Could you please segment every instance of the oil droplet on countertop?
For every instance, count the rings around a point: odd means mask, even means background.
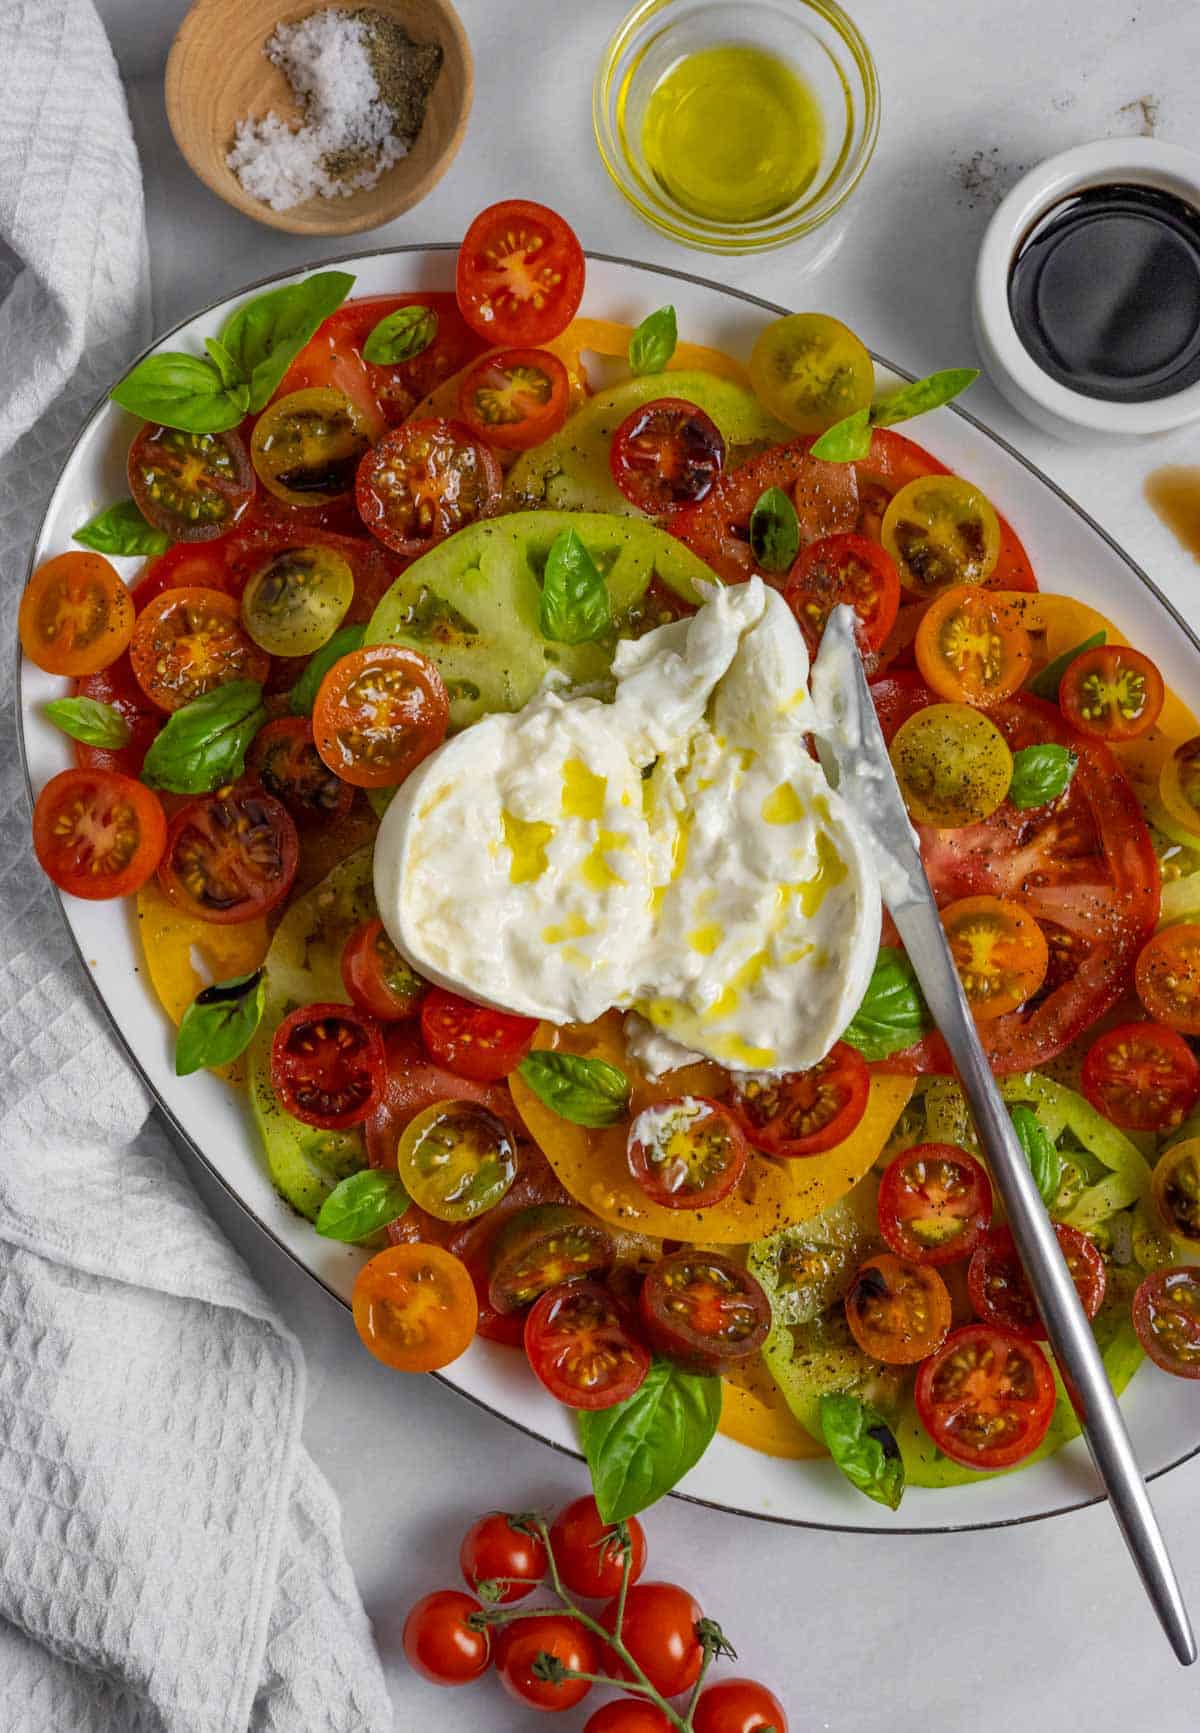
[[[1171,465],[1156,470],[1147,477],[1144,490],[1148,502],[1157,515],[1191,554],[1200,562],[1200,466]]]

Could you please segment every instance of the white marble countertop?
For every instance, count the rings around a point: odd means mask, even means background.
[[[501,196],[532,195],[564,211],[587,246],[696,271],[789,305],[835,310],[877,350],[917,373],[970,359],[969,282],[978,241],[993,206],[1023,168],[1072,143],[1147,130],[1192,145],[1200,131],[1200,20],[1194,0],[1010,0],[1003,8],[940,0],[850,0],[880,68],[882,136],[841,251],[812,276],[793,250],[746,261],[685,252],[641,225],[609,185],[591,144],[590,76],[624,0],[457,0],[477,56],[476,104],[462,153],[426,204],[360,243],[456,240],[475,211]],[[794,1733],[925,1733],[929,1728],[994,1733],[1080,1724],[1093,1733],[1191,1733],[1198,1683],[1170,1659],[1105,1508],[993,1533],[884,1540],[793,1531],[719,1515],[670,1499],[650,1516],[653,1574],[687,1581],[741,1650],[740,1670],[768,1680],[785,1700]],[[305,1346],[309,1369],[308,1444],[342,1500],[348,1550],[376,1630],[402,1730],[435,1725],[445,1733],[517,1733],[532,1721],[493,1686],[437,1694],[407,1671],[398,1643],[405,1608],[419,1592],[453,1582],[459,1533],[481,1508],[549,1506],[586,1488],[582,1467],[525,1440],[432,1381],[392,1377],[357,1349],[345,1312],[271,1244],[202,1171],[197,1186]],[[126,78],[146,175],[156,322],[159,328],[254,277],[340,251],[260,227],[221,204],[190,175],[167,130],[160,83],[166,51],[187,0],[98,0]],[[1144,502],[1145,474],[1166,463],[1200,465],[1200,433],[1120,448],[1060,447],[1021,423],[982,381],[970,405],[1066,488],[1117,537],[1193,620],[1200,614],[1200,570]],[[1197,1619],[1200,1623],[1199,1463],[1160,1481],[1155,1497]],[[568,1733],[586,1714],[563,1716]]]

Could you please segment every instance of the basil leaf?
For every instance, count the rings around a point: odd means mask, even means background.
[[[220,340],[249,389],[249,409],[255,413],[263,408],[275,391],[288,367],[314,334],[321,323],[342,304],[356,280],[351,274],[331,270],[259,295],[235,311],[222,329]]]
[[[1067,747],[1054,743],[1042,743],[1019,749],[1013,756],[1013,771],[1008,797],[1014,807],[1022,810],[1041,806],[1061,795],[1070,784],[1077,764],[1076,754]]]
[[[611,610],[607,587],[602,574],[576,531],[568,529],[560,532],[551,545],[546,562],[539,611],[539,628],[546,639],[571,645],[595,640],[611,626]]]
[[[856,1047],[868,1061],[879,1061],[913,1044],[923,1036],[929,1025],[929,1016],[918,981],[908,958],[901,950],[881,946],[872,977],[862,1003],[841,1039]]]
[[[226,389],[214,361],[183,353],[167,352],[146,357],[109,393],[112,401],[149,422],[190,432],[211,433],[227,430],[237,425],[245,413],[244,393]]]
[[[1050,702],[1057,702],[1062,678],[1072,661],[1083,652],[1104,645],[1106,641],[1106,631],[1100,630],[1054,659],[1028,683],[1028,689],[1032,694]]]
[[[1054,1201],[1060,1188],[1062,1173],[1061,1156],[1053,1140],[1043,1127],[1032,1109],[1022,1103],[1010,1108],[1010,1116],[1042,1199],[1048,1206]]]
[[[666,368],[676,349],[678,338],[677,318],[674,306],[668,304],[647,316],[634,330],[628,347],[628,363],[633,374],[642,375],[660,372]]]
[[[861,460],[869,455],[872,438],[870,408],[864,407],[835,423],[818,437],[810,449],[811,456],[827,462],[849,462]]]
[[[749,524],[750,547],[756,562],[766,571],[778,573],[788,571],[798,555],[800,538],[799,523],[795,507],[789,495],[779,487],[770,487],[761,494],[752,511]]]
[[[675,1486],[700,1458],[714,1436],[721,1411],[722,1389],[720,1379],[691,1373],[657,1357],[637,1392],[610,1408],[579,1413],[580,1436],[601,1518],[608,1525],[640,1513]]]
[[[131,737],[131,729],[125,717],[111,705],[86,697],[68,697],[49,702],[44,707],[44,716],[72,739],[91,745],[111,750],[117,750],[127,745]]]
[[[879,400],[871,407],[870,420],[874,426],[886,427],[917,417],[951,401],[968,388],[979,377],[979,370],[973,367],[942,370],[907,384]]]
[[[630,1088],[628,1080],[621,1070],[605,1061],[553,1050],[533,1049],[520,1064],[518,1073],[541,1102],[561,1117],[573,1123],[594,1128],[609,1126],[620,1120],[628,1109]]]
[[[851,1395],[822,1395],[820,1402],[820,1421],[825,1442],[835,1463],[850,1482],[870,1498],[894,1510],[899,1507],[905,1486],[905,1467],[895,1436],[883,1415],[872,1406]]]
[[[166,533],[148,522],[132,499],[126,499],[96,514],[74,533],[72,539],[83,546],[107,555],[128,556],[153,556],[164,552],[171,541]]]
[[[368,1169],[349,1176],[336,1185],[323,1202],[315,1222],[316,1231],[323,1236],[348,1243],[364,1240],[404,1214],[410,1202],[407,1192],[398,1177],[376,1169]]]
[[[378,322],[370,332],[362,349],[363,359],[370,364],[393,365],[415,358],[431,346],[438,334],[438,316],[433,309],[418,304],[396,309]]]
[[[246,750],[266,717],[260,684],[250,681],[234,681],[217,687],[172,714],[149,748],[143,765],[142,780],[148,785],[177,793],[205,793],[242,775]]]
[[[289,709],[295,715],[311,715],[320,686],[327,672],[342,657],[361,647],[366,627],[360,624],[342,627],[311,657],[289,695]]]
[[[223,342],[218,339],[209,337],[204,340],[205,349],[221,377],[222,384],[228,389],[247,386],[248,382],[242,373],[238,363]]]
[[[258,1027],[263,1013],[266,990],[265,970],[261,969],[202,989],[185,1012],[176,1036],[175,1069],[177,1076],[188,1075],[198,1070],[228,1064],[245,1050]]]

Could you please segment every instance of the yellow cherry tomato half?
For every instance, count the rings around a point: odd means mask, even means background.
[[[481,1104],[466,1100],[449,1100],[432,1104],[409,1122],[400,1139],[397,1154],[398,1173],[410,1196],[426,1213],[446,1222],[468,1222],[490,1209],[504,1197],[516,1176],[517,1154],[514,1136],[502,1119]]]
[[[946,701],[984,707],[995,704],[1015,693],[1024,683],[1032,664],[1032,644],[1029,632],[1006,604],[991,592],[976,585],[956,585],[940,594],[926,609],[916,633],[915,650],[918,667],[927,684]]]
[[[946,828],[958,828],[986,819],[1004,800],[1012,779],[1012,754],[1000,731],[986,715],[969,705],[948,703],[923,707],[900,726],[891,742],[890,755],[909,813],[917,823]]]
[[[354,1323],[365,1348],[387,1366],[406,1373],[437,1370],[458,1358],[470,1344],[478,1322],[478,1303],[472,1278],[457,1257],[435,1245],[418,1242],[390,1247],[376,1255],[360,1270],[351,1296]]]
[[[1158,789],[1159,797],[1169,816],[1191,833],[1200,834],[1200,736],[1194,736],[1180,744],[1163,761],[1160,771]]]
[[[1152,1180],[1152,1198],[1161,1221],[1172,1238],[1192,1248],[1200,1246],[1200,1138],[1187,1138],[1164,1151],[1154,1169]]]
[[[288,504],[315,507],[351,493],[354,487],[359,462],[371,443],[361,410],[343,393],[331,387],[310,387],[290,394],[270,404],[256,422],[251,439],[251,458],[255,472],[269,492]]]
[[[748,367],[754,391],[766,409],[800,433],[818,433],[872,402],[875,371],[869,353],[852,331],[838,320],[820,313],[798,313],[779,319],[765,329],[756,340]]]
[[[881,524],[880,539],[896,563],[902,585],[919,596],[931,596],[951,585],[982,584],[994,569],[1000,552],[1000,530],[996,512],[979,488],[955,475],[935,475],[917,478],[899,490],[889,502]]]
[[[286,548],[269,559],[248,581],[241,600],[242,623],[252,640],[271,654],[286,657],[310,656],[328,642],[341,622],[354,596],[354,577],[349,563],[339,554],[324,546]]]
[[[991,1020],[1017,1009],[1037,991],[1046,976],[1049,959],[1047,940],[1032,916],[1016,902],[987,895],[960,899],[941,910],[941,920],[966,997],[977,1021]]]

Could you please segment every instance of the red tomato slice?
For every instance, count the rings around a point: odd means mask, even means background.
[[[806,1071],[762,1079],[731,1074],[730,1106],[751,1144],[766,1155],[781,1158],[801,1158],[823,1153],[850,1136],[865,1114],[869,1092],[869,1074],[863,1055],[846,1043],[838,1042],[818,1064]]]
[[[33,820],[33,845],[41,867],[61,890],[89,901],[125,896],[141,887],[154,873],[166,843],[167,826],[160,802],[153,792],[129,777],[110,770],[74,768],[60,773],[48,782],[36,801]]]
[[[113,770],[134,778],[140,775],[146,752],[163,724],[163,714],[146,696],[135,679],[128,653],[123,653],[113,664],[97,673],[80,678],[75,683],[75,695],[88,697],[112,707],[126,722],[130,731],[129,743],[119,748],[101,748],[81,742],[74,742],[75,761],[81,768]]]
[[[341,964],[343,983],[353,1002],[367,1014],[383,1021],[404,1020],[415,1016],[428,986],[411,968],[392,943],[380,918],[365,921],[352,932],[343,949]]]
[[[493,515],[500,504],[503,476],[496,455],[462,423],[439,418],[409,422],[389,432],[362,459],[357,474],[356,499],[361,519],[374,536],[397,553],[417,557],[465,525]]]
[[[588,1410],[608,1408],[628,1398],[640,1387],[650,1367],[650,1353],[638,1337],[631,1316],[607,1290],[593,1282],[579,1281],[552,1288],[537,1300],[526,1319],[524,1334],[526,1352],[533,1371],[550,1393],[569,1407]]]
[[[636,408],[617,428],[610,445],[610,469],[617,487],[630,502],[650,516],[660,516],[681,506],[705,499],[725,465],[725,441],[713,420],[695,405],[680,398],[662,397]]]
[[[271,1046],[271,1081],[284,1108],[299,1120],[323,1129],[339,1129],[362,1123],[372,1113],[382,1094],[386,1070],[384,1047],[377,1027],[354,1008],[343,1004],[309,1004],[296,1009],[280,1023]]]
[[[1082,1067],[1081,1088],[1088,1102],[1123,1131],[1164,1132],[1177,1128],[1200,1099],[1200,1064],[1189,1046],[1176,1031],[1151,1022],[1125,1023],[1101,1035],[1090,1047]]]
[[[459,389],[459,412],[461,420],[479,440],[505,451],[524,451],[542,442],[561,429],[569,410],[570,384],[566,368],[556,355],[546,350],[513,348],[497,351],[479,358],[466,374]]]
[[[313,734],[317,752],[338,778],[359,788],[396,787],[444,738],[448,722],[449,700],[437,666],[407,646],[380,644],[349,653],[334,663],[320,685],[313,713]]]
[[[268,793],[282,802],[298,823],[333,822],[346,817],[354,801],[354,789],[330,770],[316,750],[311,723],[307,717],[282,716],[268,722],[255,737],[246,760],[247,770],[257,778]]]
[[[1046,1330],[1008,1227],[991,1228],[973,1253],[968,1270],[968,1290],[972,1305],[981,1320],[1032,1340],[1047,1340]],[[1097,1316],[1107,1286],[1104,1261],[1094,1242],[1085,1234],[1062,1223],[1054,1223],[1056,1236],[1088,1318]]]
[[[470,223],[458,255],[456,290],[459,308],[470,327],[494,344],[525,345],[544,343],[564,331],[579,307],[584,288],[585,260],[579,241],[567,223],[548,207],[524,200],[504,200],[485,209]]]
[[[718,1103],[701,1097],[686,1096],[648,1106],[633,1120],[628,1133],[628,1162],[633,1177],[653,1201],[667,1208],[694,1209],[706,1208],[727,1196],[742,1177],[748,1154],[745,1137],[735,1117]]]
[[[877,1207],[880,1231],[889,1248],[901,1258],[939,1267],[969,1257],[989,1226],[994,1208],[991,1182],[982,1164],[959,1146],[928,1142],[901,1152],[886,1166],[880,1184]]]
[[[954,1462],[985,1472],[1010,1467],[1032,1454],[1045,1437],[1055,1408],[1056,1388],[1046,1357],[1036,1344],[1003,1329],[976,1323],[954,1331],[918,1372],[915,1393],[918,1415],[937,1447]]]
[[[295,825],[284,806],[252,781],[187,802],[172,818],[159,868],[159,881],[168,899],[187,914],[219,924],[233,924],[258,918],[277,906],[288,893],[296,874],[300,846]]]
[[[744,1268],[723,1255],[688,1246],[661,1259],[648,1271],[638,1299],[642,1324],[651,1345],[659,1353],[700,1374],[714,1374],[756,1355],[771,1328],[770,1302],[757,1280]]]
[[[1125,741],[1147,734],[1159,717],[1165,698],[1164,682],[1155,664],[1143,654],[1125,645],[1102,645],[1083,652],[1070,663],[1062,677],[1058,699],[1066,720],[1083,733],[1105,741]]]
[[[1142,1346],[1149,1358],[1163,1370],[1173,1375],[1191,1379],[1200,1379],[1200,1268],[1189,1265],[1158,1270],[1144,1279],[1135,1293],[1132,1304],[1133,1323]]]
[[[421,1009],[421,1033],[426,1049],[434,1061],[463,1076],[479,1082],[499,1081],[515,1068],[528,1051],[537,1028],[537,1020],[490,1010],[436,987],[426,996]]]

